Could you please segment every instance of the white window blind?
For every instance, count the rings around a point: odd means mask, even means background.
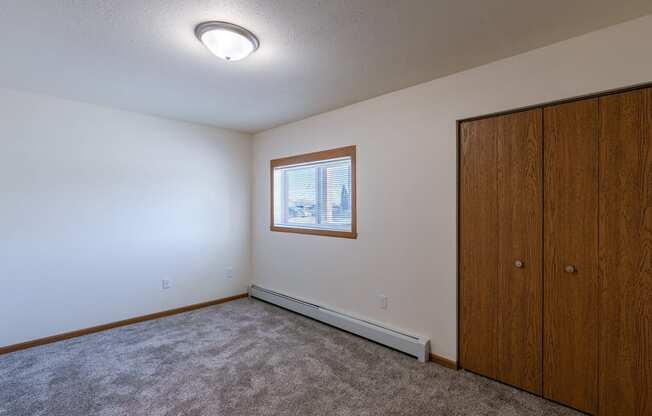
[[[274,207],[274,226],[285,227],[340,231],[351,232],[352,216],[352,180],[351,157],[338,158],[302,164],[275,167],[273,171]]]

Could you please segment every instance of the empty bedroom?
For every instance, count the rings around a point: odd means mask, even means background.
[[[273,0],[0,0],[0,416],[652,416],[652,3],[648,0]]]

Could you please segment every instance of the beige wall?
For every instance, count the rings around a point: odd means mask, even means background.
[[[250,228],[251,136],[214,128],[147,116],[49,97],[0,89],[0,346],[11,344],[244,292],[250,280]],[[170,279],[173,287],[162,291],[161,279]],[[226,278],[225,267],[233,267],[233,278]]]
[[[649,41],[652,37],[652,15],[553,45],[267,131],[254,136],[253,169],[253,281],[262,286],[327,305],[342,311],[431,338],[433,352],[450,359],[456,359],[456,120],[478,115],[652,81],[652,56],[649,52]],[[269,232],[269,159],[337,147],[351,144],[358,145],[358,240],[351,240]],[[378,294],[389,296],[389,309],[379,309]]]

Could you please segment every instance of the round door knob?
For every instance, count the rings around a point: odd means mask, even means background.
[[[570,273],[574,273],[576,270],[576,268],[572,265],[569,265],[565,266],[565,272]]]
[[[524,265],[523,261],[519,260],[517,260],[514,262],[514,266],[517,268],[523,268],[524,266]]]

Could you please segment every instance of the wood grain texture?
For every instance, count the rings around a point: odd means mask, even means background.
[[[460,126],[460,165],[459,238],[460,250],[459,267],[460,355],[460,365],[464,368],[492,378],[497,378],[498,349],[498,324],[497,320],[498,306],[498,245],[496,241],[498,229],[497,180],[497,119],[492,118],[464,123]]]
[[[648,89],[600,98],[601,129],[600,142],[600,259],[601,276],[600,397],[600,415],[652,415],[652,90]]]
[[[537,109],[500,117],[497,124],[498,161],[498,234],[499,238],[498,273],[498,376],[499,380],[536,394],[541,394],[542,380],[542,189],[542,109]],[[524,265],[520,268],[515,266],[515,261],[522,261]]]
[[[595,415],[597,410],[598,326],[598,99],[590,99],[544,108],[544,225],[544,330],[543,389],[545,397]],[[565,272],[565,267],[571,265],[577,269],[574,273]]]
[[[461,125],[460,213],[460,357],[462,367],[535,393],[541,393],[541,249],[542,227],[541,221],[542,153],[541,109],[468,122]],[[516,259],[524,262],[524,268],[514,267]]]
[[[247,297],[247,293],[200,303],[146,315],[83,329],[69,332],[12,345],[0,347],[0,355],[16,351],[60,341],[111,329],[132,324],[155,319],[186,312],[227,302]]]

